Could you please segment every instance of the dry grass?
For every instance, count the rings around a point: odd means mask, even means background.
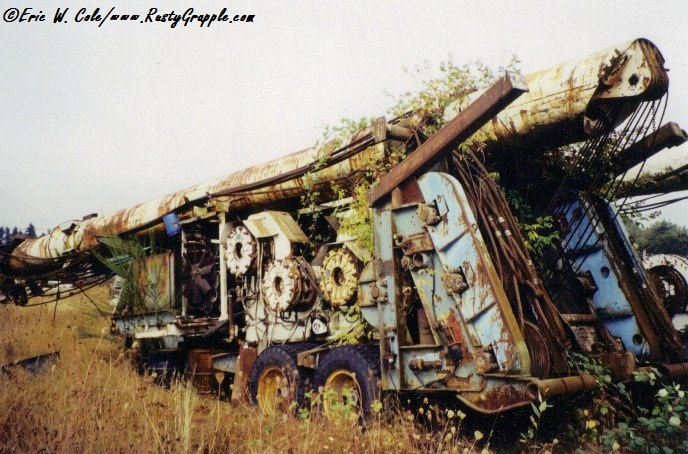
[[[475,441],[466,441],[458,435],[459,418],[455,418],[433,431],[425,431],[415,423],[419,415],[397,412],[392,423],[374,419],[365,428],[343,422],[329,421],[315,413],[301,418],[289,416],[267,417],[251,406],[233,406],[218,398],[199,396],[185,381],[175,382],[168,390],[154,384],[152,377],[139,375],[122,349],[121,340],[108,335],[109,321],[98,311],[109,312],[107,290],[104,286],[88,291],[99,310],[83,294],[60,302],[56,310],[54,305],[20,308],[8,305],[1,307],[0,363],[4,364],[19,359],[57,350],[61,351],[61,359],[35,376],[18,367],[0,376],[0,452],[230,452],[253,453],[280,452],[306,453],[321,452],[463,452],[479,450]]]

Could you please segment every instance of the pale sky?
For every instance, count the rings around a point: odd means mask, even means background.
[[[651,39],[664,55],[671,80],[666,118],[688,129],[688,8],[685,2],[627,1],[436,1],[416,2],[368,1],[342,2],[306,1],[287,2],[259,1],[141,1],[16,0],[2,3],[2,13],[13,7],[47,15],[44,22],[24,23],[0,21],[0,225],[26,227],[31,221],[40,231],[89,213],[107,214],[314,145],[324,124],[337,124],[340,119],[381,116],[395,103],[388,95],[419,88],[419,82],[403,69],[451,59],[460,65],[478,59],[495,68],[508,63],[513,53],[519,56],[524,73],[541,69],[640,37]],[[226,6],[230,15],[255,14],[254,23],[216,23],[206,27],[134,22],[75,23],[75,14],[86,5],[104,15],[114,6],[114,14],[147,14],[153,6],[163,13],[194,8],[196,13],[216,13]],[[664,210],[672,221],[688,226],[688,202]],[[69,9],[62,24],[52,23],[57,7]]]

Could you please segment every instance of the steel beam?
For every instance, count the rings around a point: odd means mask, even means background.
[[[432,136],[378,182],[366,196],[371,206],[411,176],[432,165],[441,155],[443,151],[447,151],[468,138],[492,118],[527,90],[527,86],[521,76],[512,72],[506,72],[506,74],[450,121],[438,132]]]
[[[663,125],[653,133],[641,140],[622,150],[613,157],[611,164],[614,171],[619,173],[628,170],[662,150],[680,145],[688,141],[688,134],[677,123],[671,122]]]

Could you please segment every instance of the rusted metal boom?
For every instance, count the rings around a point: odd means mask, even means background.
[[[621,192],[624,196],[635,197],[656,194],[663,194],[688,190],[688,164],[676,169],[662,173],[651,175],[644,178],[642,176],[635,185]]]
[[[663,66],[665,59],[653,43],[641,38],[612,47],[578,60],[571,61],[524,76],[529,91],[519,98],[495,117],[476,134],[486,154],[493,159],[512,159],[514,150],[530,149],[545,150],[585,140],[598,131],[601,119],[612,114],[616,123],[621,122],[640,102],[658,99],[664,95],[668,88],[668,75]],[[445,117],[450,117],[472,100],[470,95],[466,100],[449,109]]]
[[[354,134],[339,147],[326,144],[299,152],[117,212],[111,215],[67,223],[57,227],[49,234],[38,238],[25,240],[11,250],[11,254],[0,267],[0,275],[19,278],[31,276],[50,259],[61,260],[98,247],[98,236],[116,236],[163,228],[162,217],[173,212],[183,220],[194,216],[193,208],[207,204],[211,199],[221,203],[233,211],[273,204],[297,198],[313,188],[312,182],[316,181],[316,189],[325,187],[334,181],[345,182],[352,173],[362,171],[371,157],[384,157],[385,143],[379,142],[373,126]],[[640,102],[662,96],[669,84],[661,53],[647,40],[640,39],[524,77],[530,92],[519,98],[477,131],[475,136],[482,142],[488,155],[512,159],[525,147],[546,149],[584,139],[595,130],[597,120],[609,109],[617,109],[619,118]],[[395,121],[386,122],[385,129],[391,131],[386,140],[400,140],[410,136],[410,132]],[[445,117],[450,120],[482,93],[477,93],[445,112]],[[418,168],[426,158],[420,155],[409,159],[408,169]],[[454,133],[440,131],[440,137],[431,140],[436,146]],[[389,187],[379,186],[381,192],[389,191]]]
[[[657,153],[662,150],[680,145],[688,141],[688,134],[677,123],[671,122],[661,126],[658,130],[636,143],[621,151],[612,158],[611,166],[615,173],[626,171],[646,160]]]

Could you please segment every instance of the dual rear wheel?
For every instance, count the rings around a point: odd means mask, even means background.
[[[336,347],[321,358],[319,366],[314,373],[309,369],[297,366],[297,353],[314,347],[310,345],[282,345],[270,347],[262,352],[252,370],[249,386],[253,400],[264,414],[272,415],[293,412],[298,408],[306,404],[306,395],[311,389],[320,393],[322,400],[322,411],[328,417],[341,417],[358,421],[369,417],[372,413],[372,406],[379,398],[380,393],[378,382],[380,377],[379,348],[360,345]]]
[[[252,369],[249,384],[250,391],[253,402],[257,404],[262,412],[267,415],[275,415],[293,411],[304,402],[305,392],[310,386],[312,375],[311,370],[297,366],[297,354],[314,346],[310,345],[290,345],[269,346],[258,357]]]

